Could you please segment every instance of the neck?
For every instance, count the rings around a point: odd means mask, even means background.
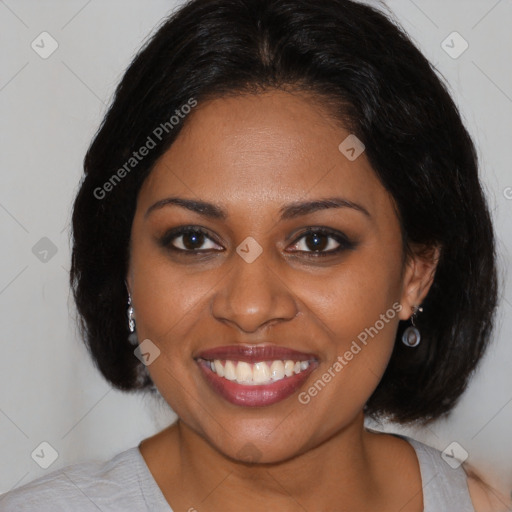
[[[167,442],[177,448],[171,456],[175,461],[173,474],[174,488],[177,482],[190,498],[188,504],[184,504],[184,510],[222,510],[229,512],[242,508],[247,511],[266,510],[271,502],[272,508],[285,512],[304,510],[354,510],[367,509],[375,502],[380,490],[374,474],[371,452],[372,435],[364,430],[362,413],[349,425],[316,447],[285,461],[268,464],[251,464],[232,460],[213,447],[200,436],[180,421],[169,428]],[[171,505],[176,498],[176,492],[170,491],[169,498]]]

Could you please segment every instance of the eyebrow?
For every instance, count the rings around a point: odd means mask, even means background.
[[[362,213],[367,217],[372,218],[370,214],[366,208],[359,204],[340,197],[334,197],[323,199],[304,202],[297,201],[284,206],[280,210],[280,220],[289,220],[318,211],[333,208],[349,208]],[[225,210],[218,206],[208,202],[177,197],[169,197],[158,201],[148,208],[143,218],[148,218],[150,213],[169,205],[176,205],[212,219],[224,220],[228,218],[228,214]]]
[[[294,218],[318,211],[333,208],[348,208],[353,209],[362,213],[371,219],[371,216],[366,208],[359,204],[340,197],[335,197],[324,199],[305,202],[294,202],[280,209],[282,221]]]

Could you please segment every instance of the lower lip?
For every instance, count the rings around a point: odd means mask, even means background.
[[[234,405],[250,407],[259,407],[271,405],[287,398],[297,391],[315,368],[317,364],[314,362],[310,362],[309,367],[299,373],[272,383],[263,385],[244,385],[240,384],[235,381],[231,381],[219,376],[208,367],[206,361],[196,361],[198,364],[209,385],[226,400]]]

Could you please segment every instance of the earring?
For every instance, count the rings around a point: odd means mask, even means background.
[[[128,308],[127,312],[128,320],[129,331],[133,333],[135,330],[134,312],[134,308],[133,308],[130,294],[129,293],[128,300]]]
[[[421,339],[421,335],[419,329],[415,325],[415,318],[418,312],[422,312],[423,308],[421,307],[413,306],[413,313],[411,317],[411,326],[407,327],[404,331],[402,337],[402,341],[406,346],[411,347],[415,347],[420,344]]]
[[[138,343],[137,334],[136,336],[135,328],[134,309],[132,305],[131,296],[128,292],[128,307],[127,311],[128,323],[130,334],[128,337],[129,342],[133,345],[137,345]]]

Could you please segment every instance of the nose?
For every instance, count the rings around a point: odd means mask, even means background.
[[[262,328],[280,321],[287,321],[293,319],[298,313],[298,308],[292,292],[287,286],[283,278],[277,274],[277,270],[270,267],[263,253],[254,262],[248,263],[236,254],[233,255],[234,266],[228,274],[220,289],[214,297],[212,303],[212,314],[217,320],[229,324],[246,333],[253,333]]]

